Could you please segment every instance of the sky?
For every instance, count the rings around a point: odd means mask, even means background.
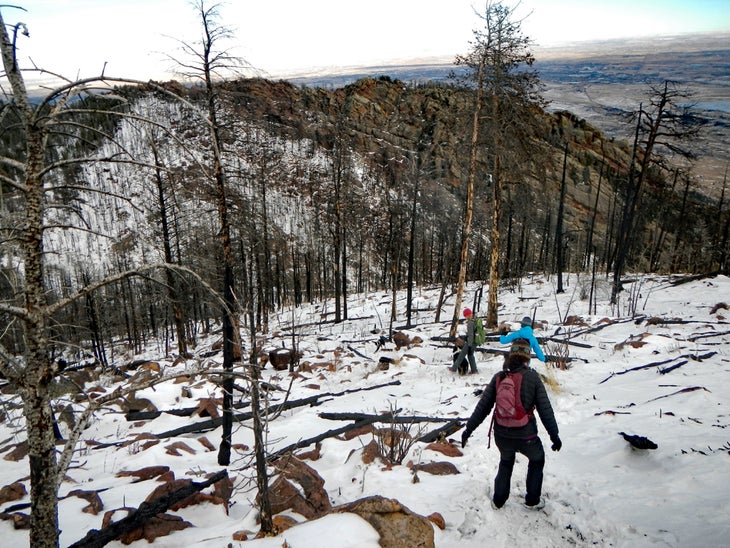
[[[261,76],[278,77],[338,67],[382,64],[396,61],[438,57],[450,58],[467,52],[473,29],[481,27],[475,11],[483,11],[484,3],[471,0],[371,0],[365,4],[338,0],[283,0],[251,1],[237,0],[221,4],[222,23],[234,30],[236,41],[230,44],[232,53],[244,59]],[[31,37],[18,36],[18,55],[23,65],[40,67],[70,77],[99,75],[106,62],[106,75],[165,80],[174,76],[168,56],[177,52],[180,40],[193,43],[200,34],[195,12],[188,0],[21,0],[16,3],[28,11],[2,7],[3,19],[11,26],[21,21],[26,24]],[[575,41],[698,32],[730,32],[730,10],[726,0],[617,0],[594,2],[579,0],[521,0],[516,12],[523,21],[523,33],[533,39],[537,47]]]
[[[541,512],[522,508],[527,461],[519,456],[513,471],[511,497],[499,512],[490,508],[489,494],[500,457],[494,443],[488,449],[489,417],[473,432],[465,448],[460,445],[461,430],[447,437],[448,444],[414,443],[401,464],[390,467],[379,459],[365,461],[363,448],[374,440],[374,434],[323,439],[317,459],[303,461],[321,476],[330,502],[335,507],[374,495],[395,499],[420,516],[440,513],[446,528],[432,527],[438,548],[481,548],[485,546],[678,548],[727,546],[730,533],[728,486],[730,479],[730,338],[728,301],[730,278],[721,275],[673,286],[674,277],[633,274],[617,307],[609,305],[610,282],[598,278],[596,314],[581,295],[591,279],[565,275],[565,293],[555,294],[555,276],[530,275],[512,289],[499,289],[500,319],[517,330],[521,316],[536,314],[536,333],[547,356],[558,354],[543,337],[563,338],[570,334],[570,369],[560,371],[533,358],[529,364],[545,378],[563,446],[559,452],[550,451],[550,441],[539,421],[538,433],[547,451],[542,494],[547,504]],[[448,336],[449,322],[435,322],[440,287],[416,288],[411,336],[424,341],[398,351],[391,342],[377,351],[374,342],[387,331],[391,302],[390,291],[348,295],[348,322],[322,322],[323,311],[333,311],[333,301],[321,301],[272,314],[266,350],[290,344],[289,326],[297,324],[302,361],[312,365],[291,376],[268,366],[261,371],[273,404],[282,402],[291,381],[290,402],[324,394],[317,404],[291,408],[268,423],[269,452],[352,423],[323,418],[320,413],[380,413],[401,407],[401,416],[468,419],[480,398],[477,392],[501,369],[502,356],[477,350],[478,375],[460,376],[449,371],[451,348],[433,338]],[[151,466],[168,466],[176,479],[198,480],[223,468],[216,462],[222,429],[160,438],[158,444],[149,436],[207,420],[207,416],[180,417],[165,413],[152,420],[129,421],[116,403],[97,412],[81,435],[76,458],[59,490],[60,546],[68,546],[101,525],[105,511],[138,506],[161,482],[117,475]],[[378,535],[368,523],[354,514],[331,514],[312,522],[291,511],[281,512],[301,523],[277,537],[235,543],[232,533],[246,529],[252,538],[259,529],[250,484],[254,472],[249,463],[253,434],[247,421],[233,432],[234,451],[228,473],[237,480],[228,511],[221,505],[203,502],[171,513],[194,525],[150,543],[139,539],[130,548],[223,548],[280,548],[285,540],[294,548],[378,548]],[[25,438],[17,400],[0,391],[0,487],[20,482],[28,492],[28,458],[12,459]],[[181,382],[170,381],[136,392],[137,399],[148,399],[160,411],[198,406],[198,399],[221,398],[220,387],[200,376]],[[199,361],[178,362],[164,355],[162,342],[151,340],[144,354],[132,356],[119,346],[109,353],[120,368],[134,359],[154,360],[168,374],[189,372]],[[85,384],[87,392],[111,391],[147,374],[140,368],[128,371],[132,379],[104,375]],[[0,520],[0,545],[28,546],[28,530],[13,528],[13,520]],[[458,473],[439,475],[420,470],[416,483],[408,464],[442,463]],[[96,491],[104,508],[97,514],[82,510],[89,502],[70,493],[75,490]],[[647,437],[659,446],[654,450],[634,450],[619,433]],[[213,329],[210,335],[200,334],[195,352],[206,356],[221,333]],[[415,423],[410,434],[436,430],[443,422]],[[397,293],[398,325],[405,324],[405,292]],[[58,405],[70,404],[78,416],[84,400],[65,395]],[[28,495],[0,504],[0,512],[30,502]],[[454,294],[445,299],[441,319],[453,315]],[[467,284],[464,301],[472,304],[479,283]],[[505,351],[494,335],[483,347]],[[220,370],[219,353],[202,361]],[[563,325],[560,320],[572,314],[583,324]],[[385,371],[377,367],[383,355],[394,361]],[[68,435],[67,421],[59,421],[62,434]],[[315,448],[310,444],[296,452],[300,455]],[[107,547],[124,548],[117,540]]]

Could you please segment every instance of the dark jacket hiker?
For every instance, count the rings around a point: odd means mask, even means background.
[[[552,442],[552,451],[559,451],[562,446],[553,410],[544,385],[536,371],[528,367],[529,359],[512,352],[506,362],[507,370],[514,375],[521,375],[520,398],[523,407],[530,417],[523,426],[504,426],[495,421],[493,425],[495,442],[500,452],[500,464],[494,483],[492,503],[495,508],[502,508],[509,496],[511,478],[516,453],[521,453],[529,459],[527,472],[525,505],[529,507],[542,507],[541,495],[545,457],[542,443],[538,435],[537,421],[532,411],[536,410],[538,415]],[[463,447],[472,433],[484,420],[494,408],[497,395],[497,386],[505,372],[498,372],[491,380],[485,389],[462,434]]]

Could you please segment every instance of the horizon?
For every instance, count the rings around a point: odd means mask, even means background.
[[[274,79],[309,72],[330,72],[356,67],[400,64],[418,59],[452,59],[468,50],[474,29],[483,27],[471,0],[456,0],[447,7],[437,0],[375,0],[363,13],[331,0],[311,0],[305,4],[288,0],[274,0],[264,5],[221,4],[220,23],[232,30],[232,41],[224,43],[227,50],[245,60],[245,73]],[[92,77],[101,73],[141,80],[175,80],[175,65],[171,60],[182,40],[194,45],[201,30],[196,13],[184,0],[128,0],[123,3],[113,0],[26,0],[23,11],[6,6],[1,14],[9,28],[21,21],[27,25],[30,36],[18,36],[18,58],[23,68],[38,67],[71,78]],[[730,35],[730,13],[716,0],[685,1],[667,0],[659,13],[650,0],[616,0],[610,4],[590,5],[572,0],[523,0],[514,7],[524,35],[533,40],[532,49],[539,54],[590,43],[642,39],[661,41],[666,36],[709,34]],[[625,17],[629,9],[633,17]]]

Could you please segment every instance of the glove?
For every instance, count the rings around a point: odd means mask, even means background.
[[[506,336],[508,333],[508,331],[506,327],[502,327],[499,332],[500,335],[502,336]]]
[[[470,437],[471,433],[469,430],[464,430],[464,432],[462,434],[461,440],[462,444],[462,448],[464,448],[466,446],[468,438]]]
[[[562,446],[562,442],[560,438],[556,435],[550,437],[552,444],[551,449],[554,451],[560,451],[560,450]]]

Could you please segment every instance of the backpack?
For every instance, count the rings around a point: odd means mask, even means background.
[[[505,372],[497,378],[496,387],[494,418],[497,424],[506,427],[520,427],[526,425],[532,416],[532,414],[525,411],[520,396],[523,373],[516,373]]]
[[[486,339],[486,335],[482,319],[478,317],[475,322],[475,337],[474,341],[476,346],[482,345]]]

